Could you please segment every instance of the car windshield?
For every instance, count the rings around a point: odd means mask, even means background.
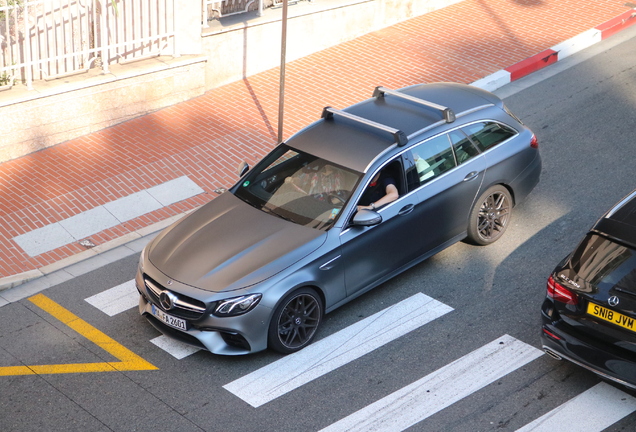
[[[252,169],[235,189],[235,195],[252,206],[266,212],[301,225],[323,230],[330,228],[338,218],[342,209],[359,181],[361,174],[331,162],[291,148],[285,145],[280,145]]]

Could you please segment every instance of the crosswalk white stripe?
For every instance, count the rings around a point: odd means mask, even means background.
[[[184,358],[201,350],[200,348],[184,343],[172,338],[163,335],[150,340],[150,342],[168,353],[179,360]]]
[[[85,299],[86,302],[99,309],[108,315],[112,316],[137,306],[139,302],[139,294],[136,288],[134,279],[124,283]]]
[[[401,431],[423,420],[526,364],[542,355],[542,351],[505,334],[500,338],[445,366],[417,381],[325,428],[320,432],[361,431],[383,431],[392,432]]]
[[[224,386],[228,390],[254,407],[260,406],[374,350],[395,339],[453,310],[451,307],[421,293],[419,293],[317,342],[296,353],[283,358]]]
[[[578,432],[600,432],[636,410],[636,398],[631,396],[604,382],[598,384],[525,426],[515,432],[550,432],[569,428]]]

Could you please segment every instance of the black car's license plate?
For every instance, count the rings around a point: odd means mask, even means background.
[[[596,304],[589,302],[587,309],[587,313],[593,316],[603,320],[614,324],[634,332],[636,332],[636,320],[620,313],[611,310]]]

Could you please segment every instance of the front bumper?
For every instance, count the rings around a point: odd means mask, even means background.
[[[161,321],[152,314],[152,304],[143,281],[143,275],[138,274],[136,280],[137,289],[140,293],[139,306],[139,311],[157,330],[170,337],[191,345],[205,349],[215,354],[228,355],[243,355],[267,349],[267,336],[272,310],[260,304],[245,314],[233,317],[218,317],[208,314],[195,321],[188,320],[188,329],[184,331],[172,327]],[[162,308],[158,305],[154,304],[158,308]]]
[[[546,300],[542,309],[542,319],[543,323],[541,335],[542,348],[553,357],[560,357],[587,369],[600,376],[632,389],[636,389],[636,362],[631,351],[620,349],[612,345],[605,344],[582,333],[577,331],[560,319],[553,320],[546,312],[551,306],[547,304],[552,301]]]

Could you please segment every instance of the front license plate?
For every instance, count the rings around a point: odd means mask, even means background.
[[[187,322],[184,320],[165,313],[160,309],[151,304],[151,311],[153,316],[154,316],[166,324],[170,326],[178,329],[183,331],[187,331]]]
[[[629,330],[636,332],[636,320],[624,315],[601,306],[593,303],[588,303],[587,313],[591,315]]]

